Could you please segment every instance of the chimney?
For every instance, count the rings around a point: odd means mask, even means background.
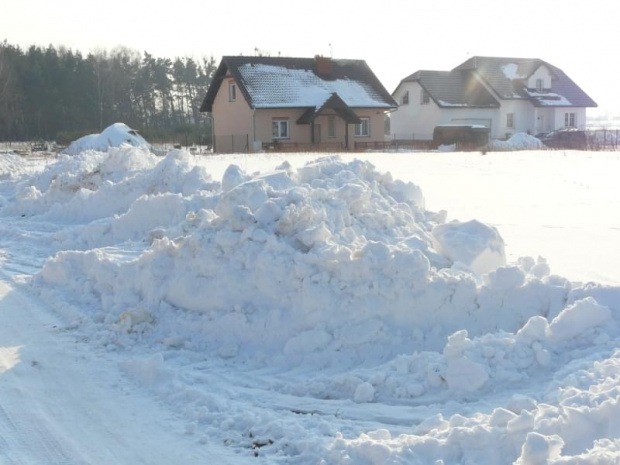
[[[331,59],[327,57],[316,55],[315,58],[315,73],[321,77],[330,77],[333,71],[333,63]]]

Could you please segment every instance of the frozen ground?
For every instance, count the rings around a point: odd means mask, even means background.
[[[357,154],[325,159],[311,154],[246,155],[194,158],[180,151],[158,158],[145,149],[119,148],[106,153],[87,152],[46,164],[0,153],[0,462],[53,464],[332,463],[511,464],[620,463],[620,300],[618,256],[620,190],[613,179],[620,166],[619,154],[571,152]]]

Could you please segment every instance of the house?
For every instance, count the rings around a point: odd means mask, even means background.
[[[214,151],[221,152],[257,151],[267,147],[296,150],[317,148],[348,149],[385,140],[385,112],[397,108],[396,102],[363,60],[332,59],[323,57],[306,58],[223,56],[201,107],[200,112],[210,112],[213,119]]]
[[[399,105],[399,109],[391,114],[391,132],[394,139],[406,139],[429,140],[433,138],[433,131],[436,126],[451,125],[482,125],[488,128],[491,138],[504,138],[516,133],[525,132],[533,135],[567,127],[586,128],[586,108],[598,105],[560,69],[540,59],[481,57],[475,56],[450,71],[418,71],[403,79],[392,94]]]

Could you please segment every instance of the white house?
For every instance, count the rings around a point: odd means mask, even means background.
[[[399,109],[391,114],[391,134],[394,139],[432,140],[434,128],[439,125],[483,125],[489,128],[491,138],[503,138],[519,132],[526,132],[531,134],[546,133],[559,128],[572,127],[584,129],[586,122],[586,108],[598,105],[560,69],[540,59],[473,57],[450,71],[418,71],[402,80],[392,95],[399,105]]]

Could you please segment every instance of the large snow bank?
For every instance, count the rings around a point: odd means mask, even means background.
[[[118,147],[123,144],[135,147],[141,147],[150,148],[150,144],[136,131],[130,128],[123,123],[114,123],[99,134],[93,134],[82,137],[72,142],[63,152],[69,155],[75,155],[88,150],[92,150],[104,152],[113,147]]]
[[[545,147],[543,143],[537,138],[526,133],[516,133],[510,137],[507,141],[495,140],[490,141],[488,145],[488,151],[503,151],[526,150],[539,150]]]
[[[97,189],[57,204],[56,216],[65,208],[75,218],[79,209],[106,211],[109,217],[54,236],[65,249],[85,249],[129,240],[143,243],[144,251],[124,261],[104,249],[61,252],[47,262],[40,275],[40,283],[68,288],[92,308],[95,321],[105,321],[107,343],[132,337],[117,330],[127,315],[149,313],[148,332],[159,340],[181,340],[184,347],[214,351],[224,357],[238,355],[260,361],[263,357],[338,363],[345,359],[374,363],[411,350],[440,349],[453,331],[465,330],[474,337],[496,330],[517,331],[533,316],[544,316],[563,307],[571,286],[564,280],[548,277],[548,266],[526,261],[517,266],[504,267],[503,244],[495,229],[477,222],[440,224],[444,217],[425,210],[419,188],[377,172],[369,162],[344,163],[337,159],[323,159],[294,170],[286,163],[273,172],[251,175],[232,165],[225,173],[221,184],[192,179],[190,168],[167,170],[171,176],[162,176],[162,166],[179,164],[179,156],[170,156],[151,168],[114,182],[112,173],[100,180]],[[450,367],[451,386],[460,385],[464,370],[478,370],[466,363]],[[482,373],[476,374],[473,386],[484,385]],[[148,155],[131,148],[135,157],[150,160]],[[106,155],[97,166],[105,166],[108,158],[119,154]],[[40,199],[51,195],[53,182]],[[464,264],[487,276],[472,274]]]
[[[593,284],[581,285],[551,274],[546,260],[527,258],[506,265],[501,237],[495,228],[475,221],[445,223],[445,215],[425,211],[421,189],[377,171],[370,163],[325,157],[295,169],[286,162],[269,172],[249,173],[232,164],[217,183],[184,152],[173,152],[161,160],[145,150],[127,147],[63,158],[23,183],[1,212],[25,222],[52,219],[67,226],[48,236],[59,250],[33,280],[33,289],[79,329],[80,338],[136,356],[121,365],[129,377],[174,404],[189,420],[188,433],[210,428],[205,435],[259,444],[262,452],[295,463],[563,463],[612,463],[619,451],[620,359],[620,289]],[[235,382],[248,378],[243,391],[215,394],[218,364],[240,367],[241,374],[223,373]],[[260,407],[249,411],[241,400],[255,396]],[[268,378],[267,395],[254,385]],[[363,418],[358,423],[346,422],[347,416]],[[305,374],[296,383],[291,371]],[[311,405],[307,412],[296,404]]]

